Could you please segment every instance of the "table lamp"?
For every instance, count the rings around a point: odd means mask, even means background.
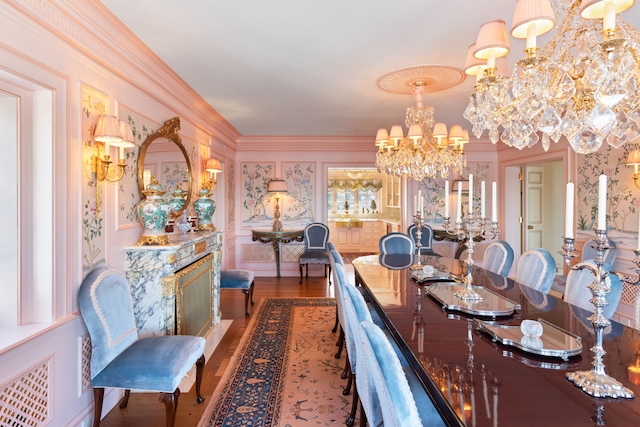
[[[282,231],[282,224],[280,220],[279,197],[279,193],[287,193],[287,188],[285,180],[274,179],[269,181],[267,191],[270,193],[275,193],[275,207],[274,216],[273,231]]]

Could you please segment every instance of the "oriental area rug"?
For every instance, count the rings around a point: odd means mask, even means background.
[[[350,412],[352,395],[344,396],[342,392],[347,382],[341,376],[345,361],[345,351],[340,359],[335,359],[337,334],[331,332],[335,321],[336,306],[332,298],[269,298],[263,299],[224,376],[214,393],[199,426],[247,426],[266,427],[329,426],[342,425]]]

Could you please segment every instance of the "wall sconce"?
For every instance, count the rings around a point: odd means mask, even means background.
[[[279,193],[287,193],[287,188],[285,180],[274,179],[269,181],[267,191],[270,193],[275,193],[275,201],[276,199],[274,215],[273,231],[283,231],[281,220],[280,222]]]
[[[640,149],[636,149],[631,151],[630,151],[627,157],[626,164],[628,166],[634,165],[634,173],[633,177],[635,185],[640,188],[640,175],[638,172],[638,167],[640,164]]]
[[[209,187],[211,191],[215,190],[217,186],[217,174],[222,172],[221,165],[220,161],[214,158],[211,158],[206,162],[205,171],[210,173]]]
[[[97,154],[92,157],[92,171],[97,181],[103,181],[116,182],[122,179],[124,175],[126,166],[124,153],[124,149],[135,147],[134,139],[130,125],[128,123],[120,121],[114,116],[106,115],[102,115],[98,119],[94,133],[94,139],[96,143]],[[119,147],[119,159],[115,165],[111,158],[110,151],[111,146]],[[101,193],[100,186],[96,185],[97,198],[96,214],[100,213],[102,206]]]

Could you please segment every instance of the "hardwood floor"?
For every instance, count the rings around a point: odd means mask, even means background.
[[[206,361],[201,390],[206,401],[200,405],[196,403],[194,386],[190,392],[184,392],[180,395],[175,427],[191,427],[197,425],[209,401],[244,333],[251,317],[244,317],[244,294],[237,290],[222,290],[221,295],[222,319],[233,319],[232,324],[210,358]],[[166,426],[164,405],[158,401],[159,393],[132,393],[128,405],[125,409],[121,409],[116,405],[101,423],[102,427],[122,426],[129,427]],[[333,286],[328,284],[327,277],[308,277],[299,285],[299,277],[295,277],[271,278],[256,277],[255,281],[254,298],[256,305],[250,309],[251,316],[260,299],[274,297],[333,297]]]

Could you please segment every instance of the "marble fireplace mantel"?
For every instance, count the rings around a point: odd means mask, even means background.
[[[221,319],[220,306],[220,274],[222,238],[222,230],[212,232],[190,232],[183,237],[177,233],[171,236],[172,243],[168,245],[134,246],[125,247],[126,276],[130,284],[135,316],[140,337],[163,335],[172,335],[180,332],[178,324],[179,309],[176,305],[179,300],[178,295],[181,291],[178,279],[182,270],[209,260],[204,258],[211,254],[213,267],[210,281],[211,313],[210,323],[214,326],[220,324]]]

